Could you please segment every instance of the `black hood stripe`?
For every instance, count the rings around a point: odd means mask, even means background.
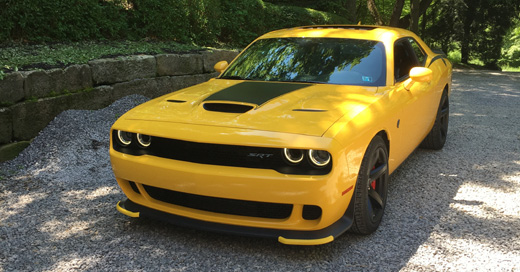
[[[213,94],[203,101],[229,101],[247,103],[261,105],[270,100],[290,92],[310,86],[313,84],[301,83],[288,83],[258,82],[243,82],[224,89],[218,92]]]

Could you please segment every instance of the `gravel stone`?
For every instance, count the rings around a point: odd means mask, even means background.
[[[504,73],[485,71],[455,71],[454,76],[448,141],[442,151],[416,150],[391,177],[387,210],[380,228],[372,235],[364,236],[347,233],[330,244],[311,247],[285,246],[272,240],[219,234],[178,227],[157,221],[129,218],[116,211],[115,204],[124,197],[117,185],[111,170],[108,152],[110,126],[123,113],[148,99],[137,95],[124,97],[108,107],[98,111],[68,110],[56,117],[16,159],[0,165],[0,271],[68,271],[72,270],[109,271],[335,271],[520,271],[520,147],[520,73]]]

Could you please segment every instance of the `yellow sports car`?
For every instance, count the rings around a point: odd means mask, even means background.
[[[442,149],[447,136],[452,65],[443,54],[433,51],[413,33],[402,29],[376,26],[335,25],[298,27],[270,32],[258,38],[229,64],[223,60],[214,66],[221,74],[215,79],[155,99],[132,109],[115,122],[111,130],[110,158],[116,179],[128,199],[117,203],[117,210],[131,217],[150,217],[194,228],[273,238],[284,244],[313,245],[329,243],[348,229],[356,233],[369,234],[378,229],[386,205],[389,176],[418,146],[433,149]]]

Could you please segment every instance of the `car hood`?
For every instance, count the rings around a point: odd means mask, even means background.
[[[345,115],[352,119],[381,96],[377,94],[377,87],[352,86],[322,84],[252,81],[214,79],[207,82],[184,89],[158,98],[143,104],[128,112],[123,118],[133,120],[144,120],[177,123],[184,123],[213,126],[240,128],[318,136],[322,136],[332,124]]]

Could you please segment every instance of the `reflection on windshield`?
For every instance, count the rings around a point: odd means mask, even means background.
[[[384,47],[382,42],[362,40],[331,38],[276,38],[259,40],[252,44],[219,78],[260,80],[265,81],[306,82],[352,85],[373,86],[383,86],[386,82],[386,69]]]

